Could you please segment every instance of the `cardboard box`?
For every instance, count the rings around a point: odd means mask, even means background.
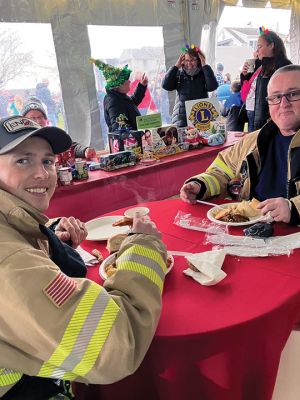
[[[181,145],[181,141],[182,137],[178,134],[178,130],[176,126],[172,125],[169,125],[161,127],[155,128],[145,130],[142,139],[143,154],[151,154],[155,157],[160,158],[174,154],[184,151]]]
[[[145,133],[142,131],[137,131],[129,130],[131,131],[125,130],[127,131],[116,131],[112,133],[108,133],[108,138],[110,153],[114,153],[124,151],[133,151],[137,156],[143,153],[142,144],[142,135]]]
[[[135,165],[137,160],[136,154],[132,151],[121,151],[123,152],[118,152],[110,154],[105,155],[101,155],[99,158],[100,168],[106,171],[112,171],[117,169]]]

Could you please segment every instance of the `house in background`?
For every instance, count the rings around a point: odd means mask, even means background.
[[[225,27],[220,29],[217,35],[216,56],[216,63],[220,62],[224,65],[224,69],[223,73],[230,73],[233,80],[234,79],[239,78],[240,71],[244,63],[247,58],[253,58],[253,53],[256,48],[259,35],[257,28],[249,27],[241,28]],[[287,52],[288,58],[290,54],[289,36],[278,33],[276,29],[272,29],[277,32],[284,42]]]
[[[128,64],[131,70],[135,71],[139,71],[146,72],[150,79],[155,77],[157,73],[165,69],[165,59],[164,52],[162,47],[143,47],[139,49],[126,49],[122,52],[120,57],[119,62],[122,65]]]

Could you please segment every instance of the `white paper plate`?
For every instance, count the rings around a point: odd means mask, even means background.
[[[231,226],[242,226],[254,224],[265,219],[266,219],[265,216],[260,215],[262,216],[249,217],[249,221],[241,222],[227,222],[215,219],[214,216],[220,211],[220,207],[215,206],[217,207],[212,207],[207,213],[207,218],[211,221],[217,224]],[[237,202],[234,202],[236,203],[232,203],[222,204],[222,208],[228,208],[241,203]]]
[[[127,233],[130,227],[126,226],[117,227],[111,226],[114,222],[124,217],[122,216],[107,216],[98,218],[88,221],[85,225],[88,232],[88,236],[87,236],[86,240],[91,240],[95,241],[100,240],[106,240],[110,237],[117,234]]]
[[[105,266],[109,264],[113,264],[115,261],[116,257],[116,253],[113,253],[104,260],[102,262],[100,265],[99,270],[100,277],[105,280],[107,279],[107,275],[105,271]],[[168,257],[170,257],[172,261],[170,266],[167,270],[167,274],[168,273],[170,272],[174,265],[174,259],[172,255],[168,254]]]

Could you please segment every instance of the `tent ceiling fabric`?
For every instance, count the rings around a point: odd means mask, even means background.
[[[237,0],[82,0],[0,0],[1,22],[51,23],[61,82],[64,104],[67,116],[68,129],[73,139],[85,144],[90,144],[91,137],[101,137],[99,111],[92,65],[88,61],[91,54],[88,34],[87,25],[163,26],[163,31],[166,66],[174,65],[178,57],[181,48],[186,42],[200,44],[203,26],[207,26],[208,30],[207,49],[209,63],[214,62],[214,46],[211,46],[215,37],[215,30],[225,4],[233,6],[237,4]],[[299,32],[300,22],[299,0],[271,0],[272,7],[285,8],[292,7],[292,23],[291,40],[294,40],[293,47],[293,61],[299,61],[300,48],[299,43]],[[249,7],[265,7],[267,0],[243,0],[243,5]]]
[[[242,0],[243,7],[259,8],[263,8],[268,4],[269,0]],[[270,0],[270,3],[273,9],[274,8],[283,8],[287,9],[291,7],[292,0]],[[238,1],[239,0],[221,0],[221,2],[228,6],[233,6],[237,5]]]

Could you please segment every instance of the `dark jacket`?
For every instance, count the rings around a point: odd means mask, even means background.
[[[176,90],[177,92],[172,117],[172,123],[180,127],[187,126],[186,112],[185,107],[185,101],[190,100],[194,100],[208,97],[208,92],[213,91],[219,87],[213,71],[208,64],[201,68],[199,73],[193,76],[188,75],[185,71],[174,66],[169,69],[164,78],[162,84],[163,89],[170,91]]]
[[[205,172],[192,177],[185,182],[199,180],[202,189],[197,197],[204,199],[217,196],[223,199],[233,195],[229,190],[231,180],[239,180],[241,184],[241,190],[240,195],[242,200],[250,200],[255,194],[255,188],[258,182],[258,178],[261,171],[262,164],[270,144],[279,129],[271,119],[262,129],[251,133],[247,135],[229,148],[220,152],[217,157]],[[289,147],[287,163],[286,192],[285,198],[290,199],[292,204],[291,217],[290,224],[299,224],[300,218],[300,128],[295,134],[291,142]],[[269,178],[272,179],[272,173]]]
[[[121,114],[125,114],[127,119],[127,123],[131,129],[136,130],[137,128],[136,121],[136,117],[141,115],[139,111],[137,106],[140,104],[144,97],[147,87],[139,83],[136,88],[134,94],[130,96],[118,92],[114,90],[107,90],[107,93],[104,99],[104,114],[106,123],[108,126],[109,132],[113,132],[119,128],[119,124],[116,122],[116,118]]]
[[[254,130],[260,129],[267,121],[270,117],[268,104],[266,100],[267,92],[267,86],[271,77],[276,70],[286,65],[291,64],[291,61],[286,58],[282,58],[275,61],[275,64],[272,68],[271,66],[274,61],[273,57],[266,57],[262,59],[262,70],[257,78],[256,85],[255,97],[254,118]],[[241,73],[241,84],[245,79],[249,80],[252,74],[248,74],[244,77]],[[272,69],[268,72],[263,72],[268,69]]]
[[[56,104],[52,98],[51,93],[46,83],[38,83],[36,86],[36,97],[42,102],[46,105],[48,114],[55,114],[56,112]]]

